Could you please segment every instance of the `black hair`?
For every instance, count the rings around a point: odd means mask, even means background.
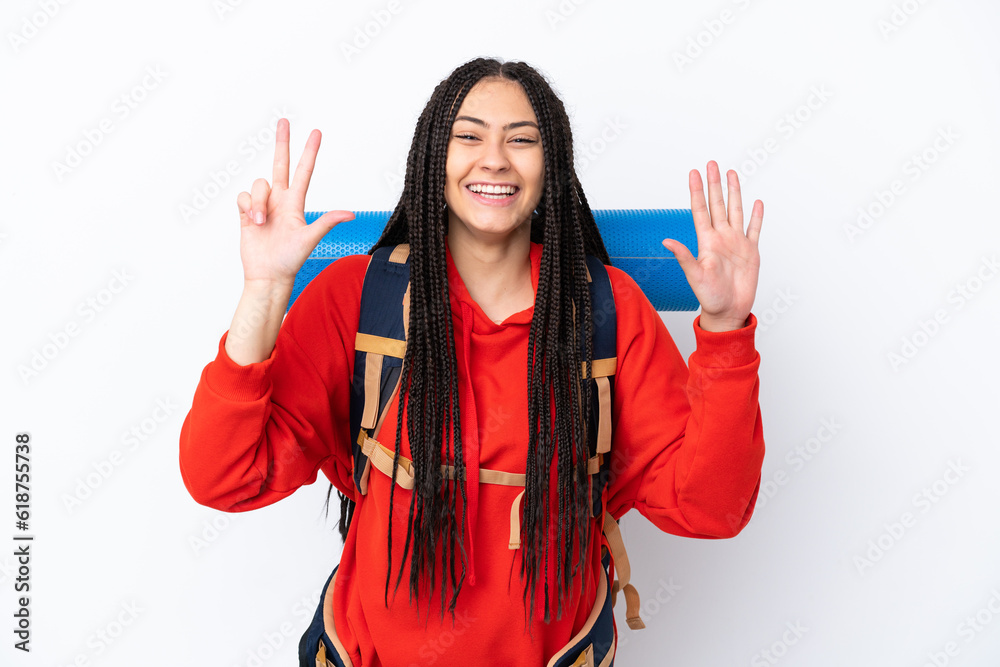
[[[582,382],[582,365],[592,360],[592,320],[585,257],[589,253],[607,264],[611,263],[574,168],[571,126],[564,105],[544,77],[527,63],[478,57],[460,66],[437,85],[417,121],[408,157],[402,195],[374,248],[403,243],[410,244],[410,310],[406,350],[402,368],[393,475],[395,481],[404,409],[415,480],[407,518],[408,529],[396,579],[398,589],[406,559],[410,559],[410,595],[417,596],[421,579],[426,573],[431,591],[440,586],[442,615],[449,589],[452,595],[446,607],[453,613],[466,574],[464,539],[466,492],[457,367],[445,251],[448,218],[445,206],[446,157],[454,119],[470,89],[486,77],[519,83],[537,116],[544,156],[544,183],[541,199],[531,221],[531,241],[544,244],[528,344],[528,411],[526,481],[521,528],[521,568],[528,619],[533,618],[536,587],[540,579],[544,585],[544,620],[549,623],[553,597],[559,619],[574,575],[584,564],[592,526],[587,470],[588,446],[584,408],[591,405],[591,382]],[[340,530],[344,538],[353,513],[354,503],[342,495]],[[393,566],[390,520],[385,596],[387,602]],[[553,560],[557,584],[554,596],[548,590],[548,573]],[[455,465],[455,480],[442,475],[442,465]],[[549,471],[556,460],[555,496],[551,492]],[[462,496],[462,517],[456,515],[458,494]],[[549,503],[558,507],[554,525]],[[390,513],[395,494],[395,482],[390,493]]]

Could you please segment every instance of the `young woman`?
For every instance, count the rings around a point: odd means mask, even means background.
[[[289,184],[289,124],[279,120],[272,183],[259,179],[238,197],[245,286],[231,326],[202,375],[181,432],[180,461],[185,484],[197,502],[226,511],[244,511],[273,503],[316,479],[319,469],[354,504],[341,562],[328,584],[317,620],[327,617],[325,638],[303,637],[302,664],[315,664],[317,652],[333,665],[487,664],[612,664],[615,642],[584,642],[608,594],[605,521],[590,511],[586,420],[580,406],[590,405],[591,314],[586,255],[610,262],[574,168],[571,129],[564,106],[541,75],[524,63],[477,59],[460,66],[438,85],[417,121],[401,197],[375,248],[408,243],[409,285],[405,302],[405,356],[397,391],[366,445],[391,456],[391,470],[365,470],[365,489],[356,489],[349,413],[362,288],[370,255],[349,256],[336,261],[306,287],[282,323],[295,275],[317,243],[333,226],[353,218],[349,211],[332,211],[306,226],[303,204],[321,138],[314,129]],[[717,164],[708,162],[708,205],[698,170],[690,171],[691,208],[698,237],[699,258],[674,239],[662,241],[676,256],[703,309],[694,324],[697,347],[686,366],[659,316],[628,274],[607,265],[617,317],[613,401],[608,395],[613,433],[603,507],[615,519],[634,507],[661,529],[677,535],[706,538],[732,537],[750,520],[764,456],[752,307],[757,283],[763,203],[756,201],[745,233],[738,178],[729,171],[727,211]]]

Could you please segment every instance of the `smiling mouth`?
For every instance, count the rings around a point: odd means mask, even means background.
[[[479,184],[471,184],[465,188],[475,195],[484,199],[497,201],[507,199],[518,193],[520,189],[516,186],[495,186]]]

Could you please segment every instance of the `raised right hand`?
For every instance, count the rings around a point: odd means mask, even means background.
[[[709,161],[706,170],[708,185],[708,205],[700,173],[696,169],[689,172],[692,217],[696,233],[699,254],[696,259],[684,244],[674,239],[665,239],[663,243],[675,256],[701,306],[699,328],[711,331],[730,331],[745,327],[755,298],[760,266],[758,243],[763,217],[763,202],[759,199],[754,202],[748,227],[744,230],[744,215],[738,175],[734,170],[728,171],[728,210],[724,200],[719,167],[715,161]]]
[[[253,182],[251,194],[245,191],[238,194],[237,203],[240,213],[241,231],[240,250],[245,282],[252,282],[292,285],[296,274],[317,244],[335,225],[354,218],[352,211],[330,210],[311,224],[306,223],[304,215],[304,203],[321,139],[321,133],[314,129],[310,134],[295,172],[292,184],[288,183],[289,161],[289,121],[283,118],[277,122],[272,186],[263,177]]]

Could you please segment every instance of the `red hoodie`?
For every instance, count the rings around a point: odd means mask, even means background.
[[[759,356],[754,347],[755,316],[749,315],[747,327],[731,332],[706,332],[694,323],[697,347],[686,366],[661,319],[634,281],[624,272],[608,266],[617,312],[617,370],[614,380],[612,470],[607,489],[607,509],[616,519],[633,507],[665,532],[688,537],[719,538],[735,536],[749,520],[757,495],[764,450],[758,395]],[[284,320],[269,359],[240,367],[226,355],[224,333],[215,359],[204,368],[180,436],[180,466],[185,486],[198,503],[234,513],[268,505],[315,481],[320,469],[344,493],[354,498],[349,406],[360,298],[369,255],[355,255],[336,260],[304,289]],[[600,526],[589,547],[589,564],[561,618],[544,623],[539,613],[526,629],[519,549],[508,548],[511,506],[520,487],[479,484],[471,544],[474,561],[458,597],[454,626],[450,614],[440,619],[440,592],[429,598],[426,584],[412,606],[409,600],[407,564],[397,596],[385,603],[387,528],[392,521],[393,584],[403,550],[411,491],[396,487],[393,514],[389,517],[389,478],[372,468],[367,495],[360,495],[334,584],[334,627],[355,665],[468,664],[544,664],[581,628],[593,605],[600,566]],[[447,256],[458,370],[463,443],[478,441],[478,462],[465,457],[469,466],[524,474],[526,461],[527,405],[527,341],[533,306],[496,325],[470,297],[448,251]],[[391,451],[395,441],[397,399],[393,399],[377,439]],[[542,245],[531,243],[532,283],[537,290]],[[412,459],[404,423],[400,455]],[[535,609],[543,608],[543,586],[539,583]],[[554,568],[549,570],[550,591],[555,591]],[[449,637],[449,647],[434,638]]]

